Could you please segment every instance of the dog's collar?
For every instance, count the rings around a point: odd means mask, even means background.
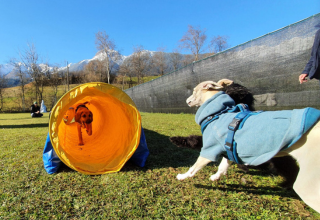
[[[200,124],[201,128],[201,132],[203,133],[208,124],[215,120],[219,118],[220,115],[229,112],[239,112],[248,111],[249,109],[249,107],[245,104],[240,103],[240,104],[231,107],[227,107],[221,111],[215,114],[209,116],[204,119]]]

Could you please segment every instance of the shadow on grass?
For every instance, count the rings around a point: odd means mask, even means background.
[[[169,137],[150,130],[145,129],[145,132],[150,155],[147,161],[145,169],[150,169],[167,168],[171,167],[175,168],[180,167],[189,167],[193,165],[197,159],[199,155],[199,151],[197,150],[185,148],[180,148],[176,146],[170,142]],[[197,184],[196,187],[210,189],[215,190],[230,191],[243,192],[255,194],[260,195],[279,195],[285,197],[299,198],[296,194],[292,189],[286,190],[281,187],[257,187],[252,185],[232,184],[226,184],[225,187],[220,187],[201,185]],[[269,176],[273,173],[266,167],[261,166],[260,169],[257,167],[250,167],[250,170],[245,172],[239,168],[236,172],[240,172],[251,175],[264,176]],[[128,170],[135,169],[140,170],[142,169],[133,165],[126,167],[126,164],[124,170]],[[215,165],[211,163],[211,167]],[[251,170],[256,169],[258,170]]]
[[[120,172],[140,171],[144,172],[150,169],[168,168],[189,167],[193,165],[199,155],[199,151],[191,149],[183,148],[179,148],[170,142],[169,137],[150,130],[144,129],[150,154],[147,160],[145,167],[142,168],[136,165],[130,160],[124,165]],[[252,185],[232,184],[226,184],[222,186],[216,186],[196,184],[194,185],[198,188],[202,188],[212,190],[230,191],[250,193],[260,195],[277,195],[285,197],[299,198],[293,190],[285,190],[280,187],[271,187],[265,186],[257,187]],[[270,171],[252,170],[245,172],[241,170],[236,171],[244,173],[251,175],[266,176],[270,176]],[[66,165],[62,164],[57,173],[62,173],[77,172]]]
[[[145,165],[143,168],[136,166],[133,162],[129,160],[124,166],[121,170],[121,172],[136,171],[144,171],[162,168],[170,168],[168,167],[176,168],[186,166],[191,166],[196,160],[199,155],[199,151],[194,150],[185,148],[179,148],[170,142],[169,136],[163,135],[151,130],[145,129],[144,127],[144,132],[146,137],[147,145],[150,153]]]
[[[149,156],[146,163],[146,168],[150,169],[165,168],[171,167],[175,168],[183,166],[189,166],[193,164],[196,160],[199,155],[199,151],[194,150],[185,148],[179,148],[170,142],[169,136],[163,135],[151,130],[144,129],[145,134],[148,148],[150,152]]]
[[[33,118],[28,118],[22,117],[24,118],[16,118],[4,119],[0,119],[0,121],[8,121],[11,120],[9,121],[18,120],[29,120]]]
[[[171,167],[175,168],[183,166],[191,166],[196,160],[199,155],[199,151],[183,148],[179,148],[174,145],[170,142],[169,137],[150,130],[144,129],[145,134],[148,148],[150,153],[147,159],[145,167],[142,168],[136,165],[130,160],[124,165],[120,172],[137,171],[146,171],[150,169],[167,168]],[[64,164],[59,168],[58,173],[63,172],[77,172]]]
[[[236,192],[238,193],[243,192],[247,194],[264,195],[277,195],[283,197],[294,198],[299,199],[299,196],[292,189],[288,190],[286,190],[280,187],[276,187],[260,186],[258,187],[250,185],[249,186],[238,184],[240,185],[234,184],[227,184],[226,183],[224,187],[215,186],[211,186],[199,184],[195,184],[195,188],[199,188],[211,190],[218,190],[226,192],[231,191]]]
[[[57,172],[58,173],[65,173],[74,172],[78,172],[74,170],[69,167],[62,162],[62,163],[59,168]]]
[[[50,125],[47,123],[43,123],[39,124],[30,124],[14,125],[0,125],[0,129],[9,129],[24,128],[30,128],[43,127],[47,127]]]
[[[279,175],[276,172],[269,169],[270,170],[264,169],[266,170],[260,170],[257,166],[256,168],[251,166],[249,171],[245,171],[239,170],[236,172],[246,174],[253,176],[262,176],[267,177],[271,175],[272,174]],[[256,170],[251,170],[254,169]]]

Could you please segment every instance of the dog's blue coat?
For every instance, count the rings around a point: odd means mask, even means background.
[[[237,144],[237,154],[244,164],[253,165],[259,165],[269,160],[280,151],[288,148],[291,146],[320,119],[320,111],[313,108],[306,108],[297,110],[269,111],[263,112],[259,114],[250,116],[235,133],[234,140]],[[226,155],[226,151],[224,147],[225,141],[228,131],[228,126],[236,115],[238,113],[225,113],[220,115],[218,119],[210,123],[203,132],[203,146],[200,155],[212,161],[219,161],[222,155]],[[235,104],[232,98],[223,92],[218,92],[201,106],[196,113],[195,121],[199,124],[210,115],[216,114],[229,107],[232,108]]]

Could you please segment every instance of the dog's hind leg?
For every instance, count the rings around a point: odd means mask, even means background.
[[[290,148],[287,150],[292,151],[288,153],[293,156],[297,161],[300,167],[298,175],[293,187],[295,191],[305,203],[315,210],[320,214],[320,177],[319,173],[320,167],[320,122],[318,122],[316,126],[315,126],[299,140]]]
[[[319,184],[320,179],[319,174],[319,170],[317,170],[311,167],[308,167],[312,169],[310,171],[307,166],[303,168],[300,168],[300,170],[297,178],[295,183],[294,184],[293,188],[295,191],[304,202],[319,213],[320,213],[320,188]]]
[[[211,161],[207,159],[200,156],[197,160],[196,162],[186,173],[182,174],[178,174],[177,177],[178,180],[183,180],[189,177],[193,177],[198,171],[204,167],[209,163],[211,162]]]
[[[232,163],[233,162],[229,160],[224,157],[223,158],[219,165],[218,170],[215,174],[210,177],[210,180],[213,181],[219,180],[222,175],[226,175],[227,173],[228,168]]]

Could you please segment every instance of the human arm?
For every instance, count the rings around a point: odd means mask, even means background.
[[[299,81],[301,85],[303,82],[307,82],[306,76],[307,78],[308,74],[304,73],[302,73],[299,77]]]
[[[320,30],[318,30],[315,35],[315,37],[311,52],[311,56],[309,60],[304,69],[299,77],[299,81],[301,85],[303,82],[307,82],[306,76],[307,78],[307,75],[310,79],[314,78],[315,68],[317,68],[319,60],[317,54],[319,54],[319,50],[320,38]]]
[[[31,113],[35,113],[36,111],[35,110],[35,106],[33,105],[31,105]]]
[[[31,113],[36,113],[36,114],[40,113],[40,107],[33,105],[31,107]]]
[[[311,57],[305,67],[301,74],[299,76],[299,80],[300,84],[305,83],[303,82],[307,82],[307,81],[306,77],[308,76],[314,62],[315,58],[314,51],[314,47],[312,50]]]

